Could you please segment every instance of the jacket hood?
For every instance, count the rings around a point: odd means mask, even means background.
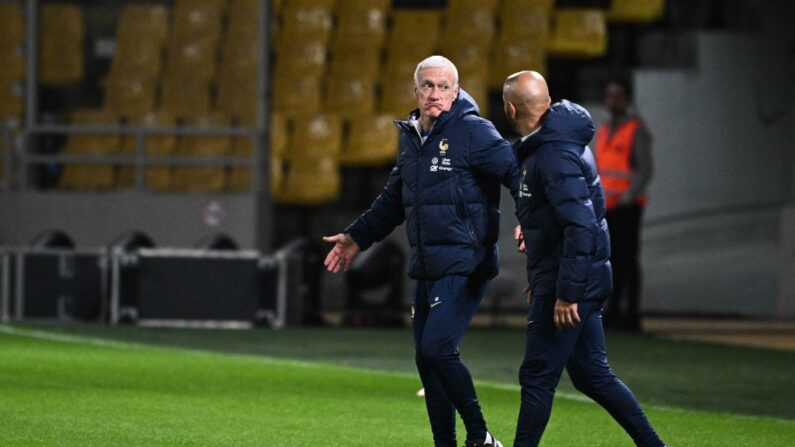
[[[583,146],[587,145],[593,138],[595,131],[595,126],[591,117],[587,110],[578,104],[565,100],[563,100],[552,105],[542,118],[542,125],[540,131],[529,138],[523,145],[528,149],[532,149],[544,143],[555,142],[571,143]]]
[[[466,115],[471,114],[480,115],[479,107],[474,98],[463,89],[459,87],[459,92],[458,96],[454,101],[450,110],[442,113],[437,123],[437,125],[444,123],[448,121],[455,120]],[[397,124],[406,123],[409,121],[419,119],[420,115],[420,110],[415,108],[405,120],[396,122]]]

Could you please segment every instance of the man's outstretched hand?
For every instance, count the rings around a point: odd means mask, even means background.
[[[342,233],[332,236],[323,237],[323,242],[335,244],[325,259],[324,265],[329,272],[336,273],[341,270],[346,271],[350,269],[353,259],[357,256],[360,251],[360,247],[349,234]]]

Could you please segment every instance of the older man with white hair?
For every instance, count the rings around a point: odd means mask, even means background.
[[[455,411],[461,416],[467,431],[466,446],[502,446],[487,429],[470,373],[460,358],[458,347],[491,280],[498,272],[498,248],[500,184],[508,187],[516,200],[520,175],[511,147],[500,135],[489,121],[479,116],[479,109],[472,97],[459,87],[457,69],[452,62],[441,56],[432,56],[419,63],[416,69],[414,93],[419,105],[405,120],[395,122],[401,130],[398,159],[385,187],[369,208],[342,233],[323,239],[334,246],[324,262],[330,272],[347,270],[358,253],[390,234],[393,229],[405,221],[411,252],[408,275],[417,281],[412,306],[412,315],[417,367],[425,390],[426,405],[436,446],[452,447],[457,445],[455,429]]]

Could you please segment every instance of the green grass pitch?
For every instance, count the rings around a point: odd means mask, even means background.
[[[0,446],[50,445],[55,446],[168,446],[431,446],[423,401],[414,395],[420,383],[401,363],[387,371],[373,371],[365,355],[361,366],[340,366],[357,361],[318,359],[307,346],[299,354],[314,361],[279,358],[245,350],[246,337],[260,341],[288,336],[291,332],[252,331],[242,332],[121,330],[93,327],[78,329],[0,326]],[[657,405],[645,405],[652,422],[670,446],[795,446],[795,422],[787,417],[751,416]],[[564,389],[555,402],[553,414],[542,446],[632,446],[631,441],[600,407]],[[499,370],[496,375],[482,374],[494,380],[478,383],[479,394],[491,430],[507,445],[511,444],[518,408],[518,389],[510,380],[500,380]],[[329,339],[347,341],[357,331],[346,331],[320,339],[318,334],[336,334],[328,330],[321,332],[292,332],[302,345],[315,340],[324,353],[333,354]],[[214,349],[201,340],[207,337],[242,355],[128,342],[133,337],[148,343],[154,338],[171,344]],[[474,336],[473,349],[503,335]],[[404,355],[405,346],[388,344],[396,362]],[[789,367],[792,356],[771,354],[781,366]],[[402,340],[406,334],[393,330],[381,338]],[[769,402],[788,397],[788,390],[781,396],[764,396]],[[348,347],[351,358],[358,358],[353,347]]]

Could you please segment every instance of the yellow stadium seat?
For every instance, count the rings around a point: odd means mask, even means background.
[[[218,41],[207,38],[207,39],[202,38],[188,41],[172,40],[169,46],[169,51],[167,67],[167,75],[175,77],[189,77],[207,79],[209,80],[215,77],[217,63]]]
[[[220,39],[225,8],[224,2],[213,0],[177,0],[173,10],[173,27],[171,39],[176,41],[187,42],[199,39],[217,42]]]
[[[279,114],[272,114],[269,132],[270,170],[270,188],[272,194],[280,190],[283,180],[284,156],[287,144],[287,120]],[[252,187],[252,169],[248,167],[234,167],[230,169],[227,187],[228,191],[236,192],[248,190]],[[250,137],[240,137],[233,140],[232,155],[246,157],[253,157],[253,147]]]
[[[331,77],[354,76],[364,75],[375,77],[381,74],[382,66],[382,60],[381,49],[368,47],[357,48],[345,47],[334,47],[332,54],[329,71]]]
[[[96,165],[90,164],[75,164],[73,165],[65,165],[60,180],[60,187],[68,189],[111,189],[114,184],[114,166],[109,164]],[[111,155],[119,152],[119,136],[111,134],[73,134],[69,138],[64,149],[64,154],[75,155]],[[109,111],[98,109],[79,109],[71,113],[71,120],[72,124],[93,125],[116,125],[120,122],[118,116]]]
[[[334,37],[334,48],[359,48],[364,47],[380,49],[383,45],[386,32],[386,21],[390,5],[390,0],[361,1],[357,0],[340,0],[337,8],[339,12]]]
[[[486,2],[474,1],[450,2],[446,10],[444,32],[442,36],[442,46],[447,46],[453,44],[462,44],[478,45],[484,48],[488,48],[495,34],[496,22],[494,12],[496,1]]]
[[[281,78],[292,76],[296,73],[300,73],[304,76],[322,76],[326,68],[327,48],[326,44],[321,41],[301,41],[284,43],[277,51],[275,66],[275,76]]]
[[[299,114],[304,115],[318,113],[321,108],[321,78],[317,76],[294,76],[284,79],[276,79],[273,86],[273,110],[287,116],[291,116]]]
[[[160,108],[173,114],[178,119],[192,118],[205,115],[210,111],[210,83],[207,79],[167,77],[162,84],[162,95]]]
[[[0,77],[0,121],[4,121],[10,119],[18,119],[21,115],[23,111],[23,96],[24,94],[22,82],[16,79],[9,79]]]
[[[273,193],[274,200],[278,203],[284,204],[312,206],[330,202],[338,198],[341,183],[338,164],[336,160],[329,158],[319,158],[321,159],[303,161],[288,167],[283,186]]]
[[[218,84],[218,93],[217,110],[223,111],[238,124],[253,126],[257,123],[259,97],[260,99],[259,84],[259,80],[253,76],[233,76],[229,75],[220,78]]]
[[[273,195],[277,202],[299,205],[316,205],[336,199],[339,194],[340,181],[338,163],[342,140],[342,127],[340,118],[332,115],[316,115],[295,120],[287,156],[288,167],[283,187]]]
[[[12,3],[0,3],[0,29],[3,31],[0,34],[0,48],[7,46],[16,46],[22,44],[25,38],[25,29],[23,16],[19,5]]]
[[[367,115],[371,115],[374,111],[376,102],[375,97],[375,91],[376,85],[374,79],[369,76],[357,76],[336,77],[332,77],[328,79],[324,109],[328,112],[338,114],[346,118],[356,118]]]
[[[229,4],[228,11],[227,40],[239,41],[256,40],[258,35],[260,16],[260,0],[231,0]]]
[[[434,10],[404,10],[394,10],[392,16],[392,28],[388,40],[388,46],[390,54],[409,52],[413,54],[423,54],[427,57],[432,54],[439,40],[441,21],[441,12]]]
[[[488,95],[489,87],[489,81],[488,77],[484,76],[471,75],[466,77],[462,77],[460,81],[460,87],[467,91],[476,101],[480,111],[480,116],[487,117],[489,109]]]
[[[549,43],[549,54],[554,56],[573,57],[598,57],[604,55],[607,49],[607,34],[604,11],[597,9],[586,9],[573,8],[569,9],[559,9],[554,12],[554,19],[555,25]]]
[[[501,27],[498,40],[500,44],[509,44],[521,41],[535,45],[541,48],[547,48],[550,30],[551,12],[545,5],[538,4],[534,5],[529,5],[525,8],[503,13],[500,18]]]
[[[440,53],[455,63],[459,74],[459,81],[464,82],[471,77],[486,78],[489,73],[491,49],[474,44],[458,44],[447,47]]]
[[[124,40],[117,40],[116,52],[111,63],[110,76],[115,77],[122,77],[131,75],[148,77],[153,78],[159,76],[162,66],[164,47],[162,43],[141,41],[139,40],[128,41]]]
[[[155,108],[157,84],[154,78],[135,76],[113,76],[106,79],[104,87],[105,93],[105,108],[116,111],[121,117],[128,118],[141,116]]]
[[[286,3],[281,15],[282,21],[282,26],[278,32],[277,46],[288,45],[304,41],[313,41],[328,42],[333,24],[333,0],[303,1],[297,1],[293,0]]]
[[[221,58],[221,63],[218,74],[219,77],[238,77],[242,74],[253,76],[257,76],[258,70],[257,66],[259,47],[255,40],[235,43],[236,42],[226,41],[222,49]]]
[[[340,163],[345,166],[383,166],[394,162],[397,156],[399,132],[394,122],[394,118],[389,115],[366,116],[350,122],[350,130],[340,158]]]
[[[169,25],[169,8],[163,5],[147,4],[127,4],[123,8],[120,15],[117,31],[117,37],[118,41],[127,42],[144,41],[148,44],[161,44],[165,42],[168,37]]]
[[[612,0],[610,8],[607,13],[607,20],[613,22],[651,22],[659,19],[664,15],[665,4],[665,0]]]
[[[492,66],[489,85],[490,88],[501,90],[505,80],[508,76],[519,71],[526,70],[534,70],[544,74],[546,73],[546,64],[545,53],[543,48],[538,47],[531,43],[523,42],[516,42],[511,44],[505,43],[501,44],[497,43],[494,48],[494,60]]]
[[[226,187],[226,169],[222,166],[178,166],[173,169],[171,188],[179,191],[198,192],[206,193],[211,192],[222,192]],[[185,156],[225,156],[231,154],[231,138],[224,136],[185,136],[178,139],[177,154]],[[228,127],[230,124],[226,116],[218,113],[211,113],[201,116],[197,116],[187,122],[188,126],[201,127]]]
[[[45,85],[60,85],[78,82],[83,76],[83,49],[84,27],[81,8],[75,5],[61,4],[44,4],[42,8],[41,23],[42,31],[40,45],[41,54],[40,61],[40,82]]]
[[[413,73],[406,76],[389,76],[382,80],[382,95],[379,108],[380,113],[387,114],[395,118],[405,119],[410,112],[418,107],[418,103],[414,93]]]
[[[342,121],[338,116],[330,114],[305,115],[294,120],[293,130],[286,156],[287,161],[291,163],[323,157],[330,157],[337,159],[341,150],[342,138]]]
[[[145,167],[145,184],[147,188],[158,191],[165,191],[170,188],[171,168],[168,165]],[[141,127],[172,127],[176,125],[176,120],[171,114],[161,111],[151,111],[128,120],[128,124]],[[173,155],[176,149],[176,137],[172,135],[152,135],[144,139],[145,153],[151,155]],[[131,187],[135,185],[135,166],[123,166],[118,169],[117,176],[117,187]],[[130,155],[138,154],[137,139],[135,135],[128,135],[123,138],[121,146],[121,152]]]
[[[20,8],[17,4],[1,3],[0,8],[0,38],[0,79],[19,79],[24,77],[24,60],[23,56],[24,34],[24,24]]]

